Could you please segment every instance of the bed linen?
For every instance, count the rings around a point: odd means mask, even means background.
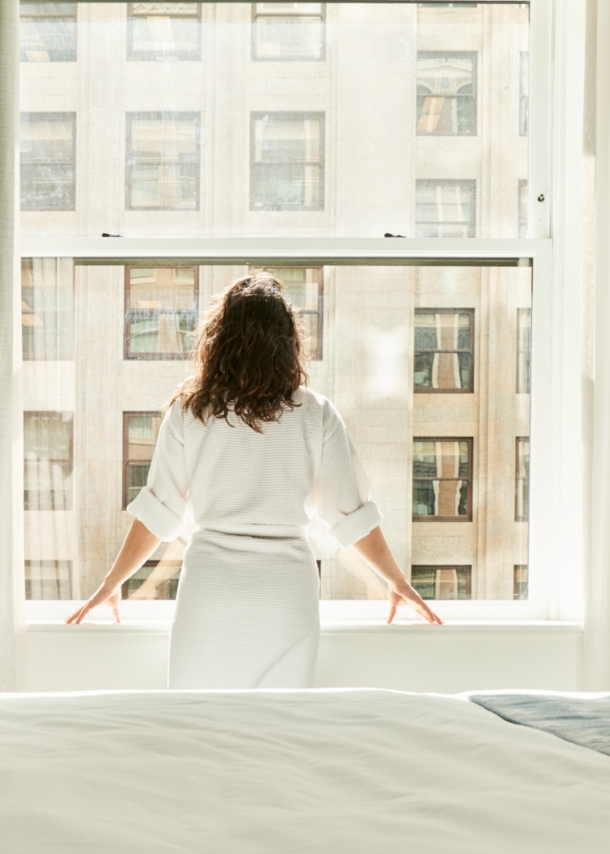
[[[91,854],[206,852],[213,854],[332,854],[516,854],[607,854],[610,835],[610,762],[607,757],[530,728],[513,726],[473,703],[451,697],[376,690],[315,690],[308,691],[140,692],[0,696],[0,839],[3,853],[84,852]]]
[[[537,728],[566,740],[610,756],[610,692],[591,693],[532,691],[506,691],[467,692],[461,696],[500,716],[505,720],[517,724]]]

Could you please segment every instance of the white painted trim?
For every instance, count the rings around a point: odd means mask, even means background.
[[[530,7],[529,94],[528,177],[528,236],[532,238],[547,238],[551,236],[551,213],[553,201],[551,181],[551,170],[552,160],[549,154],[551,150],[551,109],[552,105],[551,84],[553,77],[553,45],[549,35],[553,30],[553,8],[554,0],[531,0]],[[540,196],[545,197],[543,202],[537,201]]]

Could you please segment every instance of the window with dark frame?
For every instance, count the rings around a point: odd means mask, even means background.
[[[252,112],[251,120],[250,210],[324,210],[324,112]]]
[[[160,412],[140,411],[138,412],[123,412],[123,490],[122,509],[125,510],[146,484],[162,418]]]
[[[520,51],[519,78],[519,132],[520,136],[524,136],[528,135],[529,129],[529,53],[526,51]]]
[[[265,267],[264,270],[272,275],[284,285],[287,297],[297,307],[302,318],[309,345],[312,360],[323,360],[323,337],[324,283],[323,267],[289,266],[291,267]]]
[[[470,238],[476,236],[476,180],[430,179],[416,180],[415,236],[425,238]]]
[[[20,62],[75,62],[77,58],[77,3],[64,2],[56,3],[20,3]]]
[[[517,308],[517,369],[516,392],[529,394],[531,389],[531,308]]]
[[[199,210],[200,202],[200,112],[127,112],[126,117],[126,171],[125,202],[126,210]]]
[[[53,258],[51,264],[31,259],[23,259],[21,265],[22,354],[24,361],[64,361],[74,359],[74,309],[73,268],[70,268],[70,276],[56,264]]]
[[[412,517],[414,522],[472,522],[472,460],[473,438],[417,437],[413,441],[413,486]]]
[[[516,473],[515,496],[515,521],[521,522],[528,521],[529,517],[530,466],[530,441],[529,437],[518,437],[516,440],[516,460],[515,469]]]
[[[528,237],[528,184],[527,179],[519,179],[518,186],[518,238],[523,239]]]
[[[162,558],[155,560],[148,560],[128,579],[121,585],[122,599],[129,599],[135,598],[149,600],[175,600],[176,598],[182,564],[182,560],[166,560]]]
[[[513,584],[513,600],[528,600],[528,565],[514,565]]]
[[[25,600],[70,600],[75,598],[75,592],[73,586],[72,561],[47,559],[37,560],[25,559]]]
[[[453,136],[457,135],[477,136],[477,52],[440,51],[419,51],[417,55],[417,135]]]
[[[73,463],[73,413],[53,411],[24,411],[24,509],[29,511],[46,510],[60,511],[73,509],[73,487],[72,483]]]
[[[162,3],[129,3],[127,22],[127,61],[162,61],[167,60],[196,61],[201,59],[201,3],[192,3],[160,2]]]
[[[194,266],[182,267],[155,267],[151,268],[125,267],[125,298],[124,359],[153,360],[184,360],[189,358],[194,341],[193,336],[198,318],[199,269]]]
[[[20,114],[20,190],[22,211],[72,211],[76,209],[76,112],[35,112]]]
[[[414,393],[472,393],[474,389],[474,309],[448,308],[416,308],[414,320]]]
[[[424,600],[470,600],[472,596],[472,567],[468,565],[455,566],[451,565],[446,566],[430,565],[414,565],[411,569],[411,584]]]
[[[252,4],[252,59],[256,61],[325,61],[325,27],[326,3],[315,3],[263,2]]]

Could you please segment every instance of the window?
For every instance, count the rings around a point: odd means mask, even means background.
[[[415,310],[414,351],[414,391],[419,392],[472,392],[474,380],[474,309],[452,309],[420,308]]]
[[[517,393],[530,393],[531,359],[531,308],[518,308],[517,313]]]
[[[418,52],[417,59],[417,134],[422,135],[477,135],[477,96],[476,92],[477,70],[477,54],[462,52],[427,52]]]
[[[516,600],[528,600],[528,565],[514,565],[514,577],[513,598]]]
[[[129,112],[127,116],[126,171],[126,196],[125,205],[127,210],[199,210],[200,158],[200,113],[157,112],[145,113]]]
[[[325,60],[325,3],[262,2],[252,4],[253,12],[252,43],[252,59],[257,60]]]
[[[24,417],[24,505],[26,510],[71,510],[73,506],[72,496],[73,446],[73,416],[72,412],[34,411],[25,411]]]
[[[324,206],[324,114],[291,112],[271,113],[257,113],[251,115],[251,167],[250,206],[252,210],[322,210]]]
[[[516,441],[516,478],[515,501],[515,520],[520,522],[529,520],[529,483],[530,461],[530,442],[529,437],[519,437]]]
[[[527,135],[529,131],[529,53],[525,51],[520,51],[519,79],[519,134],[523,136]]]
[[[157,412],[124,412],[123,417],[123,454],[124,466],[123,489],[123,510],[136,498],[142,488],[146,485],[148,474],[162,419],[161,415]]]
[[[416,438],[413,443],[413,521],[472,521],[472,439]]]
[[[158,560],[147,560],[138,571],[122,584],[122,599],[158,600],[175,600],[176,598],[182,561],[162,558]]]
[[[127,59],[143,61],[172,60],[201,60],[201,4],[195,3],[160,2],[162,3],[129,3],[128,8],[127,45]]]
[[[187,359],[193,346],[193,333],[198,319],[198,267],[159,267],[151,268],[125,267],[125,322],[124,355],[126,359]]]
[[[457,238],[476,237],[476,180],[439,180],[423,179],[416,181],[416,197],[415,236],[426,238]]]
[[[76,113],[54,112],[21,113],[20,149],[21,155],[20,177],[21,183],[21,211],[64,211],[75,210],[76,188],[76,152],[75,145],[76,123]]]
[[[44,559],[42,560],[25,560],[25,594],[27,600],[70,600],[74,598],[74,593],[72,579],[72,560],[54,560]]]
[[[74,62],[77,58],[77,3],[30,3],[20,3],[20,60],[24,62]]]
[[[472,570],[471,566],[413,566],[411,570],[411,584],[423,599],[446,600],[471,599],[471,582]]]
[[[518,237],[523,239],[528,237],[528,183],[526,179],[520,179],[518,183]]]
[[[59,361],[72,360],[74,356],[73,299],[73,286],[72,265],[59,259],[23,259],[21,269],[22,291],[22,336],[24,360]]]
[[[323,267],[268,267],[264,269],[273,275],[276,279],[284,284],[287,296],[293,304],[299,308],[308,340],[312,359],[321,360],[323,356]]]

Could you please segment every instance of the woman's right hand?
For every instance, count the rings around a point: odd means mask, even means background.
[[[431,609],[407,580],[388,585],[388,596],[390,604],[390,608],[387,623],[390,624],[396,615],[398,607],[405,604],[411,608],[428,622],[432,624],[443,624],[443,620]]]
[[[121,600],[121,587],[109,587],[102,584],[94,594],[84,604],[64,621],[68,624],[80,624],[89,611],[99,605],[105,604],[111,607],[115,621],[120,622],[119,604]]]

